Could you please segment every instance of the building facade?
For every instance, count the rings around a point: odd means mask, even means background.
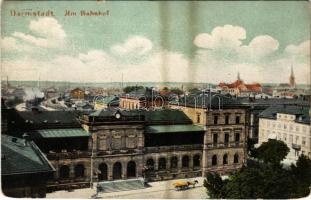
[[[259,123],[259,144],[261,144],[269,139],[275,139],[280,140],[286,143],[290,150],[290,151],[286,158],[290,161],[296,161],[301,153],[311,158],[311,133],[310,124],[309,107],[295,106],[277,106],[275,107],[271,107],[267,109],[260,114]]]
[[[207,94],[213,96],[209,99],[209,95],[205,98],[198,97],[195,101],[187,100],[188,103],[183,102],[178,105],[172,105],[172,108],[181,109],[195,124],[199,124],[203,126],[205,130],[204,136],[202,162],[202,171],[204,176],[206,172],[216,171],[223,174],[240,169],[245,161],[247,153],[246,149],[248,133],[249,119],[248,107],[240,105],[239,102],[234,101],[234,100],[223,95],[213,94]]]

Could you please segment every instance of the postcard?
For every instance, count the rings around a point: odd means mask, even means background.
[[[200,199],[205,198],[299,198],[309,196],[311,175],[307,172],[311,165],[310,86],[310,7],[309,1],[123,1],[91,0],[71,1],[27,0],[23,1],[3,0],[1,6],[1,165],[2,192],[6,197],[47,198],[125,198],[129,199],[180,198]],[[296,171],[306,171],[304,178]]]

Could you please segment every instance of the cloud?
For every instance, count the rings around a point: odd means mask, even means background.
[[[285,48],[285,52],[289,54],[297,55],[301,54],[299,55],[310,55],[310,40],[307,40],[303,42],[298,45],[289,45]]]
[[[246,32],[244,28],[239,26],[226,25],[222,27],[216,27],[212,30],[211,34],[206,33],[202,33],[197,35],[194,40],[194,44],[199,47],[208,49],[229,48],[234,48],[239,47],[242,43],[242,39],[243,41],[246,37]]]
[[[142,36],[135,36],[128,38],[124,43],[115,45],[111,47],[112,52],[122,56],[127,55],[140,55],[138,56],[144,55],[150,52],[153,46],[152,42],[147,38]]]
[[[278,40],[277,40],[272,37],[268,35],[261,35],[252,39],[252,41],[247,45],[241,46],[238,50],[239,55],[243,58],[241,59],[246,59],[248,58],[258,60],[256,59],[261,59],[272,54],[276,51],[278,50],[279,44]]]
[[[56,19],[48,17],[44,17],[37,20],[32,20],[28,26],[29,30],[32,34],[27,34],[20,32],[14,32],[11,37],[6,37],[2,39],[3,49],[7,51],[15,50],[20,51],[33,49],[34,47],[47,48],[64,48],[66,41],[65,42],[66,34]]]

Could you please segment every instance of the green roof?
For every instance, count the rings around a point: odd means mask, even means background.
[[[170,133],[187,132],[203,132],[204,130],[204,128],[200,126],[188,124],[189,125],[161,125],[147,126],[145,130],[146,133]]]
[[[47,172],[51,173],[55,170],[49,162],[36,145],[32,142],[27,142],[25,146],[25,140],[20,138],[14,138],[10,136],[5,135],[1,134],[1,151],[2,156],[1,165],[1,175],[12,175],[17,174],[36,173]]]
[[[86,137],[90,136],[90,133],[87,132],[81,128],[77,128],[73,129],[50,129],[38,130],[37,132],[38,134],[34,137],[41,138],[58,138],[75,137]]]

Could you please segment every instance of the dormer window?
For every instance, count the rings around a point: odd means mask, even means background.
[[[49,120],[44,120],[43,123],[47,123],[48,121]]]

